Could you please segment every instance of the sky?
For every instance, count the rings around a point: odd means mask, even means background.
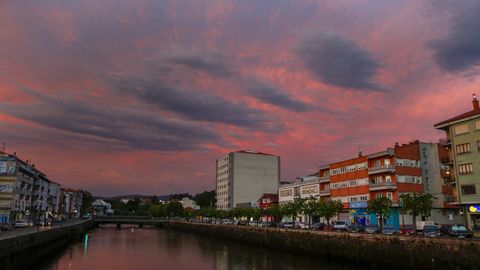
[[[471,109],[472,94],[479,88],[480,68],[480,4],[476,1],[394,1],[224,0],[162,0],[84,0],[0,1],[0,142],[6,142],[6,151],[30,160],[53,180],[67,187],[86,189],[96,195],[193,193],[215,189],[215,160],[228,152],[245,149],[270,153],[281,156],[282,181],[318,171],[319,166],[356,156],[359,150],[368,153],[385,150],[396,142],[405,143],[416,139],[435,142],[445,134],[432,128],[434,124]]]

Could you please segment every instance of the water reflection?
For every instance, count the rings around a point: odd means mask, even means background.
[[[224,240],[168,230],[161,230],[153,228],[138,229],[124,228],[120,230],[110,227],[97,229],[84,237],[82,242],[74,243],[41,269],[71,269],[75,270],[92,269],[118,270],[123,269],[172,269],[223,270],[264,269],[287,270],[311,269],[342,270],[355,269],[352,267],[339,265],[278,251],[274,251]]]

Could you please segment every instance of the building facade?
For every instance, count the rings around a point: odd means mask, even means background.
[[[264,193],[277,193],[280,176],[280,157],[274,155],[252,151],[236,151],[228,154],[216,160],[216,196],[217,202],[215,207],[219,210],[229,210],[238,207],[256,206],[258,198]]]
[[[399,229],[401,224],[412,224],[412,217],[401,212],[401,195],[407,193],[430,193],[435,197],[430,219],[442,224],[460,223],[461,219],[457,206],[451,203],[452,192],[451,183],[451,173],[447,165],[448,161],[448,152],[446,147],[439,143],[429,143],[414,141],[408,144],[397,144],[393,147],[380,152],[364,155],[360,152],[357,157],[326,165],[320,166],[316,179],[312,181],[301,181],[279,186],[279,200],[280,204],[293,201],[297,198],[303,198],[312,195],[321,200],[338,200],[343,203],[344,209],[335,219],[345,220],[350,223],[375,224],[379,222],[375,214],[368,213],[368,201],[380,197],[387,197],[392,200],[393,208],[386,223]],[[316,184],[314,194],[304,194],[304,189]]]
[[[444,145],[448,147],[448,158],[446,159],[449,171],[451,182],[455,185],[451,189],[451,197],[449,198],[452,204],[456,204],[461,207],[468,227],[471,228],[480,226],[480,110],[479,101],[474,93],[472,103],[473,107],[472,110],[434,125],[435,128],[446,131],[446,137],[443,141]]]
[[[278,203],[281,205],[294,201],[299,198],[309,200],[309,199],[318,200],[320,199],[320,191],[319,174],[317,173],[304,177],[300,177],[296,178],[294,182],[286,184],[281,185],[278,190]],[[303,215],[297,215],[297,221],[304,222],[306,217]],[[285,221],[292,221],[289,217],[285,217]]]

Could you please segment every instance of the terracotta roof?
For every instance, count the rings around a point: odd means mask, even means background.
[[[272,193],[264,193],[260,198],[260,200],[264,198],[269,198],[273,200],[278,200],[278,194]]]
[[[449,119],[438,123],[433,126],[435,127],[446,124],[452,122],[460,120],[466,118],[471,117],[476,115],[480,115],[480,110],[474,110],[467,112]]]

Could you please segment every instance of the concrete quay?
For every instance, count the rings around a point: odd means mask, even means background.
[[[94,228],[92,219],[74,223],[64,224],[60,226],[48,227],[33,227],[4,233],[0,239],[0,270],[25,269],[29,269],[43,257],[56,251],[68,244],[72,240],[80,237],[87,231]]]

